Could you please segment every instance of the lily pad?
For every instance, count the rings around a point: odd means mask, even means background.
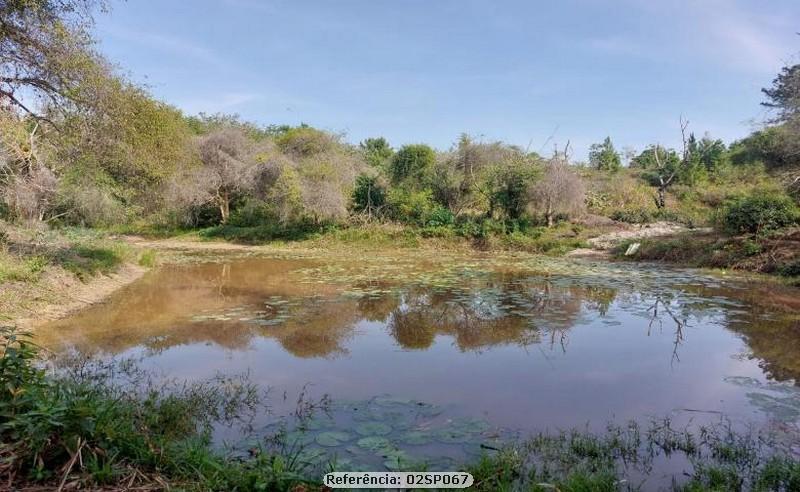
[[[307,448],[298,454],[298,460],[302,463],[314,465],[320,464],[327,460],[327,453],[323,449],[313,448]]]
[[[465,431],[471,433],[479,433],[484,432],[490,428],[489,424],[486,420],[473,418],[461,418],[453,421],[450,426],[453,428]]]
[[[329,432],[324,432],[316,436],[316,442],[320,445],[326,447],[334,447],[339,446],[343,444],[351,439],[351,435],[347,433],[339,431],[327,431]]]
[[[303,431],[296,430],[288,433],[282,438],[285,444],[291,447],[304,446],[309,444],[314,441],[314,437]]]
[[[433,438],[431,432],[415,431],[410,431],[400,436],[400,440],[404,443],[410,445],[423,445],[432,442]]]
[[[383,456],[385,457],[384,466],[391,471],[397,471],[410,468],[412,464],[412,460],[404,450],[395,449],[388,452]]]
[[[448,427],[446,428],[438,429],[433,434],[435,440],[447,444],[456,444],[467,443],[475,439],[475,434],[462,429],[456,428]]]
[[[374,452],[391,448],[391,442],[387,438],[379,436],[363,437],[357,441],[357,445],[362,448]]]
[[[380,422],[372,421],[374,422],[365,422],[360,424],[355,427],[355,431],[360,435],[365,436],[384,436],[390,434],[393,430],[391,426],[387,424]]]

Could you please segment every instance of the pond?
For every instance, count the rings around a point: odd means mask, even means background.
[[[800,381],[800,301],[797,289],[666,267],[507,255],[481,256],[404,254],[303,257],[299,255],[209,257],[192,263],[163,266],[115,294],[110,300],[39,330],[39,342],[55,351],[133,358],[146,368],[177,379],[204,379],[219,373],[248,373],[251,381],[271,390],[274,414],[291,413],[300,391],[332,397],[335,410],[309,424],[310,435],[296,437],[319,455],[333,448],[376,453],[389,466],[415,449],[442,459],[461,459],[508,435],[545,429],[583,427],[602,429],[608,422],[668,415],[685,423],[725,417],[739,422],[799,422],[800,398],[794,382]],[[396,443],[395,454],[385,452],[390,441]],[[457,453],[443,449],[457,444]]]

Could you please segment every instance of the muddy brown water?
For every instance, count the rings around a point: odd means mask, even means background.
[[[414,431],[405,440],[429,442],[413,429],[435,432],[399,416],[404,401],[430,410],[430,415],[461,426],[445,432],[443,441],[466,442],[472,425],[525,431],[582,426],[601,428],[608,422],[667,415],[687,421],[724,416],[742,422],[783,422],[795,426],[800,418],[800,323],[798,290],[770,284],[720,278],[695,271],[659,267],[520,257],[384,257],[376,258],[215,258],[205,262],[160,267],[100,304],[38,330],[39,342],[57,353],[76,352],[105,357],[134,357],[144,367],[175,378],[204,379],[219,373],[249,373],[250,380],[288,398],[275,398],[273,412],[290,412],[300,388],[357,406],[377,402],[382,410],[397,405],[388,427]],[[391,431],[374,423],[345,437],[330,431],[316,443],[330,447],[370,436],[365,448]]]

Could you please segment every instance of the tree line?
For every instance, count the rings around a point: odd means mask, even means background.
[[[774,119],[762,130],[728,146],[720,140],[689,133],[688,121],[680,120],[682,148],[677,150],[654,144],[639,153],[628,153],[626,166],[610,137],[591,147],[587,164],[570,162],[569,145],[546,156],[503,142],[482,142],[463,134],[448,150],[438,151],[422,143],[393,148],[384,137],[369,138],[354,146],[339,135],[306,126],[259,126],[228,115],[185,116],[181,111],[150,96],[145,89],[130,82],[95,49],[91,34],[92,13],[105,5],[94,0],[10,0],[0,6],[0,214],[8,220],[96,226],[143,222],[169,227],[219,225],[293,227],[320,227],[327,224],[388,220],[429,228],[456,226],[468,231],[499,223],[502,230],[549,225],[581,215],[591,202],[592,182],[599,175],[631,173],[652,188],[653,204],[660,210],[667,208],[667,194],[676,184],[690,187],[723,177],[728,169],[761,163],[784,180],[785,189],[797,199],[800,161],[800,65],[786,67],[765,91],[765,105],[774,110]]]

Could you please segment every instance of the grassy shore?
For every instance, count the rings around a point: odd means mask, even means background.
[[[133,247],[125,242],[109,237],[105,232],[79,228],[66,228],[57,230],[15,227],[0,223],[0,261],[0,321],[9,322],[41,316],[57,316],[99,300],[120,285],[135,280],[144,270],[156,264],[156,251]]]

